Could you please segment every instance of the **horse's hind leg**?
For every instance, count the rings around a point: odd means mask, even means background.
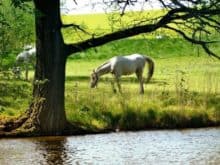
[[[121,86],[119,80],[115,81],[117,82],[118,90],[119,88],[119,93],[122,93]]]
[[[136,75],[139,81],[140,85],[140,94],[144,94],[143,80],[143,75],[142,77],[143,71],[141,70],[137,70],[136,73]]]
[[[28,81],[28,71],[29,67],[28,69],[28,64],[25,64],[25,80]]]

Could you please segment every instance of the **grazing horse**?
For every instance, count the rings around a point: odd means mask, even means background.
[[[34,46],[33,48],[29,47],[25,47],[23,51],[17,55],[16,60],[16,65],[23,64],[25,65],[25,79],[28,80],[28,66],[29,64],[34,65],[36,53],[36,49]]]
[[[123,56],[116,56],[112,58],[94,70],[93,71],[92,75],[91,73],[91,78],[90,87],[93,88],[97,86],[100,75],[101,76],[108,73],[112,73],[116,81],[119,91],[120,93],[121,91],[121,87],[119,81],[120,77],[123,75],[129,75],[135,73],[140,84],[140,93],[142,94],[144,93],[144,89],[143,84],[144,83],[143,78],[143,73],[146,61],[148,64],[148,74],[147,81],[145,82],[149,82],[154,72],[154,63],[152,59],[150,57],[138,54],[131,54],[133,55]],[[114,87],[114,82],[112,82],[113,87],[114,91],[116,91]]]

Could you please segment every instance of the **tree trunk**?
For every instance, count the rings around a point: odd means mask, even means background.
[[[56,135],[61,134],[65,127],[67,122],[64,107],[65,78],[65,66],[66,62],[65,47],[61,32],[61,25],[59,4],[59,0],[34,0],[36,11],[36,40],[37,58],[35,72],[34,88],[33,91],[34,103],[32,104],[30,109],[32,112],[31,118],[39,130],[41,134],[52,135]]]
[[[34,83],[33,94],[33,100],[29,108],[24,115],[12,121],[7,121],[0,125],[0,136],[35,136],[48,135],[79,134],[92,133],[88,131],[83,129],[78,126],[75,126],[67,122],[66,118],[64,101],[65,91],[65,68],[68,51],[67,45],[65,45],[61,32],[62,25],[60,15],[60,0],[34,0],[35,9],[36,39],[36,63]]]

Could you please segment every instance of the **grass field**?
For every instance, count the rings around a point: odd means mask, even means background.
[[[112,32],[116,31],[120,29],[125,29],[129,27],[133,27],[135,23],[139,25],[143,24],[143,20],[146,24],[146,18],[150,18],[148,22],[151,23],[152,19],[163,15],[168,11],[162,10],[151,10],[149,11],[142,11],[138,12],[136,11],[132,12],[128,12],[127,14],[122,17],[121,17],[120,13],[97,14],[93,14],[73,15],[63,15],[62,18],[62,22],[65,24],[72,24],[79,25],[81,29],[84,29],[84,31],[81,30],[76,28],[64,28],[62,31],[66,43],[72,43],[87,39],[91,37],[92,34],[95,37]],[[155,34],[167,33],[165,34],[171,36],[176,36],[176,34],[170,31],[166,30],[162,29],[164,30],[158,30],[155,32],[151,34],[146,35],[143,37],[149,37],[147,38],[155,37]],[[131,38],[143,38],[142,34],[137,36]]]
[[[191,54],[178,56],[173,54],[172,49],[170,55],[168,50],[164,48],[165,55],[152,54],[156,66],[155,73],[152,80],[149,84],[145,84],[145,93],[143,96],[139,95],[139,85],[134,75],[126,77],[122,77],[121,85],[122,85],[123,94],[114,94],[109,81],[113,77],[110,75],[103,76],[100,81],[97,89],[89,89],[89,76],[92,70],[105,61],[109,56],[113,56],[115,52],[110,52],[112,44],[110,44],[99,48],[95,51],[85,52],[69,58],[66,67],[66,102],[66,112],[68,120],[89,129],[110,129],[133,130],[151,128],[172,128],[195,127],[207,126],[220,124],[220,62],[203,54],[199,56]],[[1,85],[0,112],[1,119],[13,117],[23,113],[31,100],[31,83],[18,80],[13,80],[4,87]],[[127,40],[117,43],[123,45],[128,42],[132,42]],[[160,41],[164,44],[168,45],[169,41]],[[8,80],[1,79],[0,84]],[[109,55],[103,57],[101,56],[106,53]],[[181,47],[187,46],[180,43]],[[140,42],[135,39],[133,42]],[[93,55],[96,58],[92,59]]]
[[[143,97],[139,95],[138,83],[134,76],[122,77],[122,84],[123,94],[113,94],[109,80],[112,78],[111,75],[107,75],[102,78],[97,89],[89,89],[89,75],[92,69],[101,64],[104,60],[83,61],[81,60],[70,60],[67,65],[66,96],[66,110],[69,120],[80,123],[100,128],[111,127],[118,127],[121,129],[138,129],[150,127],[157,128],[195,127],[208,125],[214,122],[219,123],[220,119],[220,62],[206,57],[175,57],[166,59],[155,58],[156,68],[154,77],[150,84],[145,85],[145,93]]]

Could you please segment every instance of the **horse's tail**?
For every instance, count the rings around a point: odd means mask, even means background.
[[[155,65],[153,59],[149,58],[151,57],[145,56],[145,61],[148,62],[148,73],[146,83],[148,83],[152,77],[154,72]]]

